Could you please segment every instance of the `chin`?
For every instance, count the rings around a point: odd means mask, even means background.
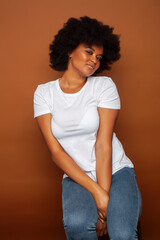
[[[95,72],[96,71],[92,71],[88,72],[85,72],[84,75],[86,77],[88,77],[94,74]]]

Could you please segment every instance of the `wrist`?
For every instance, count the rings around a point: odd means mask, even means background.
[[[101,188],[97,182],[94,181],[91,183],[90,192],[91,193],[94,198],[100,190]]]
[[[105,189],[104,189],[108,196],[110,199],[109,191]]]
[[[98,195],[105,191],[106,192],[99,184],[95,182],[95,184],[93,184],[93,187],[91,193],[95,199],[97,196]],[[107,194],[108,196],[108,193]]]

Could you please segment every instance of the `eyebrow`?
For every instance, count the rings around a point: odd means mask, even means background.
[[[89,48],[95,52],[95,50],[96,49],[92,48],[92,46],[87,46],[87,48]],[[103,56],[103,54],[98,54],[99,56]]]

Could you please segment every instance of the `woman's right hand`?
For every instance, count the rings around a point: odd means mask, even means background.
[[[107,211],[108,204],[109,202],[109,197],[110,199],[108,192],[106,191],[98,185],[97,190],[93,196],[95,200],[97,206],[98,212],[98,217],[102,222],[105,221],[106,221]]]

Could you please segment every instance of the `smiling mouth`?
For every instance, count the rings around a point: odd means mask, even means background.
[[[96,68],[92,65],[88,64],[86,65],[92,70],[94,70]]]

